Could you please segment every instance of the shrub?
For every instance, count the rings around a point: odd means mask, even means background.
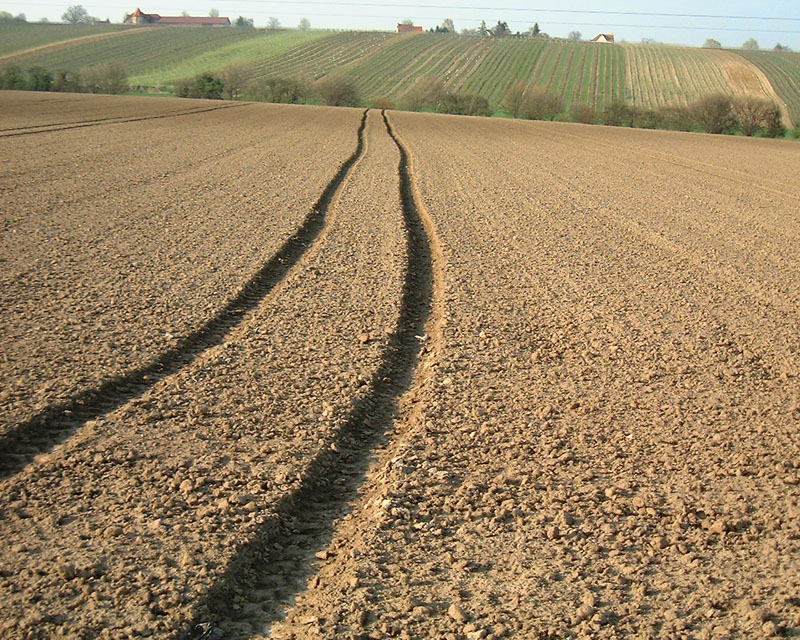
[[[753,96],[737,97],[733,102],[732,109],[742,133],[747,136],[752,136],[758,132],[768,137],[777,137],[783,135],[784,131],[780,110],[776,104],[769,100]]]
[[[327,76],[316,83],[314,88],[316,93],[323,101],[326,105],[333,106],[358,106],[360,102],[358,91],[356,86],[352,79],[342,76]]]
[[[621,101],[613,101],[603,109],[600,120],[604,124],[610,126],[619,126],[632,127],[634,124],[634,107]]]
[[[439,98],[435,106],[436,113],[443,113],[459,115],[484,116],[491,116],[491,111],[487,99],[482,96],[471,94],[461,94],[454,92],[445,92]]]
[[[27,86],[26,80],[22,71],[18,66],[11,66],[4,69],[1,77],[0,78],[0,88],[10,90],[25,90]]]
[[[371,101],[371,107],[375,109],[386,110],[391,110],[395,109],[395,105],[390,99],[383,97],[373,98]]]
[[[563,99],[557,95],[549,94],[545,87],[537,87],[528,93],[522,110],[522,114],[526,119],[541,120],[553,120],[564,108]]]
[[[64,71],[57,71],[54,77],[50,90],[56,92],[79,92],[83,91],[83,83],[82,85],[80,74],[76,72]]]
[[[177,97],[188,98],[200,98],[221,100],[224,88],[224,84],[219,78],[208,73],[204,73],[198,75],[191,79],[176,82],[174,88],[174,92]]]
[[[85,90],[91,93],[118,94],[122,93],[128,89],[127,80],[128,75],[125,66],[121,63],[112,61],[83,68],[80,73]]]
[[[691,104],[690,108],[694,118],[703,128],[708,133],[715,134],[732,133],[736,126],[736,121],[733,110],[731,97],[725,94],[712,94],[700,98]]]
[[[405,109],[411,111],[419,111],[426,107],[434,106],[438,102],[440,97],[445,93],[441,81],[433,77],[423,77],[417,81],[410,87],[401,100],[401,106]]]
[[[660,119],[655,111],[648,109],[640,109],[633,107],[631,111],[633,118],[633,128],[652,129],[664,128]]]
[[[50,91],[53,81],[53,76],[45,69],[39,66],[28,69],[27,76],[26,89],[33,91]]]
[[[267,78],[250,84],[246,93],[247,97],[252,100],[265,102],[295,104],[305,102],[308,94],[308,81],[301,77],[291,77],[287,78]]]
[[[219,72],[219,78],[222,82],[224,86],[224,95],[226,99],[233,100],[238,100],[248,83],[251,75],[251,71],[246,65],[233,63],[222,68]]]
[[[570,115],[573,121],[584,124],[592,124],[596,121],[597,115],[595,110],[592,106],[585,105],[574,105],[570,111]]]
[[[527,89],[526,83],[520,81],[514,84],[506,93],[501,104],[502,108],[506,110],[513,118],[519,118],[524,112]]]
[[[660,107],[656,112],[656,116],[660,128],[676,131],[691,131],[694,126],[694,120],[691,113],[687,108],[678,106],[673,106],[669,107]]]

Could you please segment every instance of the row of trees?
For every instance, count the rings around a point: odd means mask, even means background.
[[[510,117],[540,120],[556,120],[629,127],[722,133],[776,137],[785,134],[779,107],[769,100],[752,96],[734,97],[723,94],[708,95],[684,107],[641,108],[621,102],[613,102],[598,113],[589,105],[574,105],[567,113],[562,96],[549,93],[544,87],[529,87],[520,82],[511,87],[504,97],[501,107]],[[176,84],[174,91],[177,97],[238,100],[243,97],[249,100],[282,103],[320,103],[332,106],[359,106],[363,103],[355,84],[349,77],[333,74],[316,81],[300,76],[252,80],[245,65],[228,65],[217,74],[205,73]],[[24,71],[15,65],[0,72],[0,89],[118,94],[128,90],[127,71],[120,62],[109,62],[83,68],[78,72],[61,71],[54,74],[38,66]],[[483,116],[490,116],[494,112],[485,97],[446,90],[439,79],[423,78],[410,87],[398,105],[404,110]],[[396,105],[386,97],[371,100],[372,107],[393,109]]]
[[[119,94],[128,90],[128,74],[125,66],[118,62],[107,62],[96,65],[84,67],[79,72],[61,71],[52,73],[41,67],[34,67],[24,70],[17,66],[11,66],[4,69],[0,74],[0,89],[17,90]]]
[[[733,97],[725,94],[714,94],[703,97],[684,107],[676,106],[647,109],[617,101],[610,104],[599,113],[587,105],[575,105],[565,114],[563,100],[558,96],[550,94],[542,86],[528,90],[523,83],[518,83],[507,92],[502,106],[511,117],[541,120],[568,120],[589,124],[599,124],[640,128],[688,131],[703,131],[716,134],[733,134],[738,132],[747,136],[760,135],[768,137],[778,137],[785,133],[780,109],[775,103],[767,99],[750,96]]]
[[[758,41],[754,38],[751,37],[742,44],[740,48],[744,50],[759,50],[760,48]],[[709,38],[703,43],[703,48],[717,49],[721,49],[722,45],[717,39]],[[775,51],[782,52],[791,51],[790,47],[777,43],[773,49]]]

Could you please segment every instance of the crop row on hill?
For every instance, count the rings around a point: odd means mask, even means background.
[[[765,74],[775,91],[784,102],[791,118],[796,123],[800,123],[800,54],[787,52],[773,52],[741,51],[740,54],[755,65]]]
[[[121,25],[75,25],[53,24],[20,24],[0,24],[0,56],[4,56],[43,46],[85,37],[117,32],[128,28]]]
[[[215,72],[232,63],[244,66],[252,79],[304,76],[314,81],[332,73],[352,79],[366,104],[376,98],[385,98],[399,104],[407,92],[421,81],[435,80],[446,90],[482,96],[497,110],[511,86],[543,87],[561,98],[567,110],[574,105],[586,105],[598,111],[614,101],[626,101],[642,109],[685,105],[704,95],[717,92],[764,97],[782,104],[787,125],[800,120],[800,54],[715,50],[657,45],[606,46],[589,43],[512,38],[500,40],[439,34],[400,35],[383,32],[265,31],[252,29],[226,29],[140,28],[120,39],[103,27],[70,30],[66,25],[4,25],[0,51],[14,54],[13,64],[74,71],[101,61],[120,61],[128,66],[131,84],[143,87],[165,86],[202,72]],[[69,32],[80,38],[59,44],[57,50],[36,47],[68,37]]]

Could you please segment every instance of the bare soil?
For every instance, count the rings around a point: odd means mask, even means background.
[[[209,622],[227,638],[759,638],[800,636],[800,364],[799,147],[788,142],[388,112],[249,105],[135,123],[108,123],[87,98],[87,127],[0,138],[10,162],[3,169],[3,417],[9,434],[28,416],[140,363],[139,354],[167,353],[176,338],[206,322],[281,247],[321,201],[321,226],[294,260],[217,341],[131,393],[129,399],[61,434],[53,446],[0,477],[0,636],[12,638],[188,638],[195,623]],[[28,125],[48,123],[36,110],[53,106],[6,91],[0,99],[30,113]],[[142,115],[139,101],[121,100],[106,113]]]

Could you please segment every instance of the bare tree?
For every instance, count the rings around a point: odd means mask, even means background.
[[[251,75],[251,71],[246,65],[242,64],[232,63],[219,70],[219,77],[224,85],[224,97],[231,100],[238,100],[249,82]]]
[[[267,27],[269,29],[278,29],[282,26],[278,18],[271,16],[270,16],[268,20]]]
[[[524,111],[527,90],[527,86],[525,82],[519,81],[512,86],[505,95],[502,104],[503,108],[514,118],[518,118]]]
[[[215,8],[211,8],[209,11],[209,17],[215,18],[219,17],[219,10]]]
[[[709,133],[718,134],[727,132],[734,128],[736,123],[732,107],[732,101],[731,97],[725,94],[713,94],[702,97],[689,106],[696,121]]]
[[[575,30],[570,32],[567,37],[569,41],[579,41],[582,39],[582,35],[580,31]]]
[[[453,20],[449,18],[445,18],[442,23],[442,28],[447,30],[447,32],[455,34],[456,31]]]
[[[329,75],[317,82],[314,88],[316,93],[320,96],[325,103],[330,106],[358,106],[360,100],[357,88],[355,84],[350,78],[343,76]]]
[[[62,20],[71,24],[86,24],[91,23],[93,19],[82,5],[73,5],[68,8],[62,16]]]
[[[756,39],[751,37],[742,44],[741,48],[749,50],[759,50],[759,45]]]
[[[715,39],[711,38],[707,39],[703,45],[703,48],[718,49],[722,48],[721,47],[721,43]]]
[[[305,17],[303,17],[298,24],[298,29],[302,31],[309,30],[311,25],[309,20]]]

